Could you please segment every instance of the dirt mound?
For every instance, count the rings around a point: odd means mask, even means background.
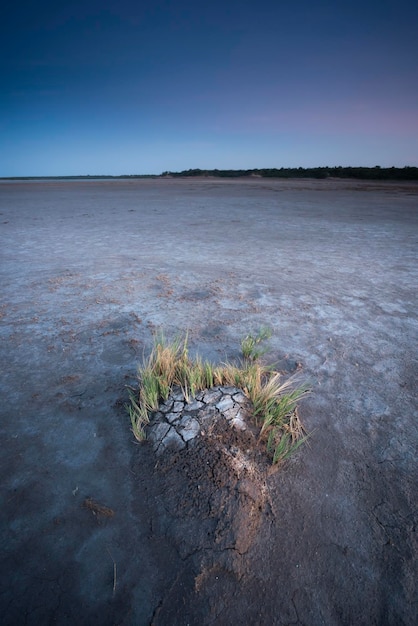
[[[163,485],[165,512],[171,517],[170,532],[179,544],[182,558],[199,550],[211,550],[222,563],[236,571],[237,557],[246,553],[258,528],[260,515],[267,503],[266,479],[268,466],[264,454],[254,448],[254,437],[246,432],[233,430],[225,421],[218,420],[213,425],[209,434],[198,439],[190,448],[166,454],[157,465]]]
[[[153,499],[160,533],[176,546],[181,563],[188,565],[176,580],[174,586],[155,616],[158,624],[177,619],[178,603],[171,595],[181,588],[182,598],[189,594],[191,608],[196,603],[196,594],[210,598],[211,581],[218,586],[221,579],[238,582],[248,569],[246,556],[254,542],[262,522],[271,512],[268,493],[267,480],[273,470],[264,445],[258,442],[257,430],[249,419],[249,406],[239,405],[240,424],[232,413],[236,407],[230,407],[226,415],[215,406],[229,406],[227,399],[241,391],[230,388],[220,388],[206,392],[212,394],[212,401],[197,407],[195,399],[186,406],[195,407],[195,412],[185,409],[177,415],[178,430],[193,419],[200,423],[195,436],[182,446],[174,436],[169,436],[161,425],[173,420],[170,413],[157,412],[151,421],[149,437],[156,459],[152,479]],[[169,399],[165,406],[180,402],[178,397]],[[164,437],[168,438],[168,444],[163,446]]]

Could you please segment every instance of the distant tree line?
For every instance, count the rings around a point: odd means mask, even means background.
[[[128,175],[95,175],[12,177],[0,177],[0,179],[15,180],[48,180],[52,179],[67,180],[94,179],[132,179],[169,177],[209,177],[232,178],[255,176],[266,178],[308,178],[325,179],[330,177],[371,180],[388,180],[407,181],[418,180],[418,167],[407,166],[402,168],[391,167],[387,168],[376,166],[372,168],[366,167],[325,167],[311,168],[278,168],[226,170],[212,169],[213,170],[190,169],[179,172],[166,171],[159,175],[142,175],[138,174]]]
[[[371,167],[340,167],[292,168],[275,168],[239,170],[222,170],[216,169],[210,170],[192,169],[184,170],[180,172],[163,172],[160,176],[183,177],[210,176],[215,177],[235,178],[253,176],[257,176],[267,178],[308,178],[325,179],[330,177],[341,178],[348,178],[370,180],[418,180],[418,167],[413,167],[409,166],[401,168],[392,167],[388,168],[384,168],[379,166]]]

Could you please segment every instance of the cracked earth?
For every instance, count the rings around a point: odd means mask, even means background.
[[[154,450],[157,454],[162,454],[168,449],[183,449],[197,437],[208,435],[215,420],[224,418],[231,428],[242,430],[248,429],[243,412],[250,413],[249,401],[240,389],[232,387],[215,387],[208,390],[198,392],[195,397],[186,399],[182,390],[176,388],[166,401],[161,404],[158,410],[151,417],[151,423],[148,429],[148,440],[152,442]]]
[[[417,381],[418,185],[345,181],[215,180],[162,180],[0,182],[0,273],[1,503],[0,597],[2,624],[168,625],[295,624],[416,626],[418,607],[416,589],[418,553],[417,533],[418,441]],[[136,385],[137,366],[152,348],[154,331],[162,329],[168,339],[188,329],[190,352],[217,363],[237,359],[242,337],[267,325],[274,331],[266,359],[286,375],[297,372],[314,390],[300,405],[299,414],[311,438],[284,466],[273,472],[256,445],[238,390],[222,389],[187,400],[177,393],[157,413],[147,442],[140,445],[134,439],[126,409],[129,388]]]

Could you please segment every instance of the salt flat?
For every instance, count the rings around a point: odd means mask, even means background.
[[[324,180],[207,179],[0,182],[1,459],[2,525],[1,542],[2,612],[4,624],[289,624],[416,624],[418,441],[416,387],[417,375],[418,184]],[[212,518],[205,543],[196,531],[204,515],[201,503],[193,509],[198,485],[181,473],[162,476],[150,446],[135,444],[126,410],[127,385],[135,385],[136,366],[152,345],[152,332],[162,328],[168,337],[188,328],[191,351],[217,362],[238,357],[241,337],[266,325],[274,331],[268,358],[290,373],[297,368],[314,389],[299,410],[311,440],[268,482],[269,508],[262,511],[255,537],[228,562],[216,542],[220,521]],[[176,484],[190,490],[187,513],[179,518],[170,492]],[[115,512],[109,517],[86,506],[91,499]]]

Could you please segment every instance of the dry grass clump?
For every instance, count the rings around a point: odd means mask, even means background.
[[[241,344],[243,359],[239,364],[227,363],[217,366],[200,358],[191,359],[188,354],[187,335],[182,339],[178,338],[171,343],[167,343],[162,335],[156,337],[151,354],[139,369],[139,395],[131,393],[128,409],[135,437],[141,442],[145,437],[145,427],[149,422],[149,415],[159,407],[160,402],[167,399],[174,386],[181,388],[187,401],[199,391],[216,386],[234,386],[240,388],[253,404],[255,424],[260,427],[259,438],[264,441],[274,464],[285,459],[307,439],[297,412],[297,402],[308,392],[307,385],[295,386],[294,378],[283,381],[280,373],[261,363],[260,358],[264,351],[259,344],[270,336],[264,329],[258,335],[245,337]]]
[[[113,517],[114,511],[110,508],[106,506],[100,504],[93,500],[92,498],[88,497],[83,502],[82,506],[90,511],[96,516]]]

